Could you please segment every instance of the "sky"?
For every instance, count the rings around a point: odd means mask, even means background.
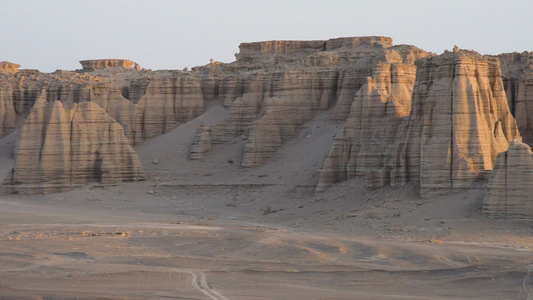
[[[507,52],[533,51],[533,1],[529,0],[422,0],[369,0],[365,1],[347,0],[181,0],[7,0],[0,0],[2,15],[0,19],[0,61],[8,61],[20,64],[22,69],[36,69],[46,72],[81,69],[80,60],[108,58],[130,59],[147,69],[179,69],[207,64],[212,59],[228,63],[234,61],[240,43],[270,40],[326,40],[331,38],[374,35],[392,37],[394,44],[410,44],[438,54],[457,46],[484,54],[497,54]]]

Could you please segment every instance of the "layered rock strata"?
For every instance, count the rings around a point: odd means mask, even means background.
[[[398,181],[419,180],[421,196],[428,196],[448,192],[455,189],[468,188],[477,183],[483,185],[487,171],[492,170],[497,155],[507,149],[512,139],[520,136],[514,119],[509,110],[501,76],[499,61],[492,59],[485,59],[475,52],[461,51],[457,53],[446,53],[437,57],[421,60],[417,64],[417,81],[414,88],[412,109],[408,121],[407,136],[399,160],[402,166]]]
[[[148,76],[139,78],[136,72],[126,71],[113,75],[105,72],[97,75],[90,73],[79,73],[64,71],[57,71],[51,74],[33,73],[24,75],[22,71],[14,75],[0,78],[0,122],[0,136],[8,134],[14,129],[12,120],[25,118],[36,100],[38,94],[41,89],[46,88],[46,101],[50,103],[59,99],[63,104],[69,107],[76,103],[95,101],[123,126],[128,139],[135,145],[158,135],[166,133],[180,124],[187,122],[204,112],[204,101],[200,78],[193,74],[181,74],[174,72],[151,72]],[[135,101],[126,98],[134,96]]]
[[[259,165],[267,159],[286,141],[295,136],[300,126],[312,119],[317,113],[335,107],[331,115],[332,119],[342,121],[346,119],[355,94],[370,76],[380,77],[380,65],[389,63],[412,64],[415,59],[427,56],[426,52],[411,46],[392,46],[391,38],[377,37],[365,37],[361,38],[343,38],[324,41],[276,41],[241,44],[241,51],[237,56],[236,66],[245,66],[251,70],[239,76],[233,75],[223,77],[218,85],[219,99],[229,110],[229,116],[225,122],[209,128],[213,144],[220,144],[231,140],[244,133],[248,138],[242,163],[245,168]],[[201,155],[194,155],[194,159],[202,159]]]
[[[0,62],[0,73],[5,73],[10,74],[19,72],[18,68],[19,70],[20,65],[5,61],[1,61],[3,62]]]
[[[125,136],[122,127],[101,108],[95,102],[84,102],[74,105],[70,108],[65,107],[60,101],[46,102],[44,90],[38,98],[31,112],[20,131],[15,151],[15,164],[11,173],[6,178],[2,186],[2,190],[17,193],[41,193],[62,192],[81,185],[94,181],[106,184],[124,181],[133,181],[145,179],[144,171],[138,157]]]
[[[0,87],[0,138],[4,137],[14,131],[16,126],[16,118],[15,107],[13,101],[13,90],[9,87]]]
[[[84,70],[97,70],[113,68],[121,68],[130,69],[138,65],[134,62],[129,60],[121,59],[96,59],[92,60],[85,60],[79,61]]]
[[[523,52],[521,53],[515,53],[501,54],[497,56],[501,63],[503,81],[507,96],[510,109],[516,120],[519,129],[525,142],[533,146],[533,52]]]
[[[514,139],[510,145],[508,150],[499,154],[495,163],[494,169],[491,173],[483,203],[482,211],[484,215],[500,218],[523,220],[529,220],[533,219],[533,187],[530,185],[533,180],[533,153],[528,145],[520,141],[520,139]]]
[[[401,113],[395,118],[389,118],[383,112],[389,112],[384,106],[381,94],[368,87],[359,95],[362,103],[372,103],[364,106],[353,105],[349,119],[324,163],[317,189],[321,190],[333,182],[340,181],[356,176],[366,176],[370,186],[393,185],[403,184],[410,181],[420,183],[420,194],[425,197],[457,189],[471,187],[478,183],[482,185],[487,171],[492,170],[497,155],[507,149],[511,140],[520,135],[508,107],[498,60],[485,59],[475,52],[459,51],[417,61],[416,81],[413,88],[411,110],[400,123]],[[381,114],[374,114],[367,108],[373,108],[373,103],[381,108]],[[408,98],[408,85],[395,84],[404,89],[403,97]],[[375,151],[360,151],[366,147]],[[383,139],[387,142],[375,142]]]
[[[204,101],[199,78],[182,76],[183,77],[161,78],[154,79],[147,85],[145,93],[136,104],[123,97],[122,93],[116,88],[111,88],[101,95],[96,97],[92,97],[107,113],[118,121],[123,127],[126,135],[134,146],[156,136],[166,133],[177,127],[178,125],[189,121],[200,115],[204,110]]]
[[[394,163],[394,157],[399,146],[400,137],[406,127],[402,122],[408,117],[411,107],[411,96],[415,82],[416,70],[415,65],[395,64],[381,64],[374,78],[367,78],[367,83],[356,93],[347,121],[335,139],[332,147],[324,162],[317,187],[317,191],[323,191],[326,187],[335,182],[343,181],[356,176],[362,176],[367,178],[368,187],[377,187],[391,183],[390,165]]]

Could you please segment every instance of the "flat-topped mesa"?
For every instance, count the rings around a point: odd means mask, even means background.
[[[269,41],[246,43],[241,43],[239,47],[240,51],[236,56],[237,62],[246,64],[267,63],[286,63],[298,61],[302,61],[308,56],[315,53],[325,51],[350,50],[365,47],[372,47],[387,48],[392,47],[392,39],[387,37],[381,37],[371,36],[369,37],[349,37],[326,40],[302,41]]]
[[[85,60],[79,61],[84,70],[100,70],[114,68],[119,68],[130,69],[135,68],[136,70],[140,69],[139,65],[133,61],[121,59],[96,59],[92,60]]]
[[[11,74],[19,72],[19,69],[20,65],[6,61],[1,61],[0,64],[0,73],[4,73]]]

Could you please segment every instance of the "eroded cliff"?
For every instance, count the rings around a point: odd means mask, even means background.
[[[61,192],[92,181],[103,183],[115,183],[121,181],[133,181],[145,179],[145,173],[137,156],[124,134],[122,127],[101,108],[95,102],[83,102],[67,107],[60,101],[46,102],[45,91],[42,91],[20,131],[15,149],[15,164],[13,170],[6,178],[2,186],[2,190],[17,193],[40,193]]]
[[[367,76],[380,78],[381,65],[393,63],[412,65],[417,58],[427,57],[428,53],[412,46],[393,46],[391,38],[379,37],[364,37],[360,38],[342,38],[323,41],[276,41],[241,44],[241,51],[238,55],[235,65],[249,71],[241,72],[240,76],[232,75],[221,78],[218,91],[219,99],[229,110],[229,115],[226,121],[210,128],[211,144],[221,144],[229,141],[240,135],[245,134],[248,141],[244,149],[243,167],[253,167],[265,162],[285,142],[295,136],[301,126],[316,116],[319,111],[326,111],[333,107],[330,117],[338,121],[344,121],[348,116],[349,108],[354,100],[354,95],[367,81]],[[196,143],[191,150],[193,159],[201,159],[203,156],[197,154],[206,152],[196,148]]]
[[[409,45],[392,45],[392,39],[385,37],[359,37],[312,41],[272,41],[241,44],[235,62],[227,64],[216,62],[187,71],[152,71],[133,67],[139,65],[127,60],[104,60],[82,61],[84,69],[75,72],[59,71],[49,74],[27,69],[0,75],[0,137],[11,133],[29,116],[19,134],[26,140],[32,134],[41,137],[42,143],[21,141],[18,152],[30,157],[26,162],[18,159],[13,172],[3,185],[15,192],[45,192],[65,190],[88,181],[136,180],[143,177],[141,170],[133,157],[112,165],[107,159],[97,158],[103,150],[75,148],[64,142],[68,137],[83,140],[87,145],[104,138],[109,149],[126,149],[124,144],[138,145],[199,117],[212,102],[220,102],[228,111],[228,117],[217,125],[198,125],[188,156],[192,160],[202,160],[219,145],[234,144],[240,166],[247,169],[266,164],[279,148],[302,132],[302,126],[319,116],[340,128],[314,182],[318,191],[322,191],[332,184],[355,177],[365,177],[369,188],[412,183],[419,185],[420,194],[425,197],[455,190],[484,186],[488,177],[494,175],[496,157],[508,149],[511,140],[524,132],[524,142],[531,140],[530,100],[531,55],[526,53],[484,57],[474,52],[455,49],[438,56]],[[96,133],[83,136],[60,124],[84,124],[86,118],[95,118],[109,124],[121,137],[100,136]],[[35,160],[35,152],[45,163]],[[90,156],[88,166],[81,161]],[[44,174],[53,181],[43,181]],[[93,166],[102,164],[101,170]]]
[[[416,80],[413,87],[413,72],[405,72],[400,75],[404,80],[389,80],[391,86],[402,92],[389,100],[384,96],[383,88],[371,82],[356,97],[362,105],[352,105],[350,117],[325,161],[317,189],[321,190],[330,183],[357,176],[366,176],[369,186],[396,185],[411,182],[419,183],[421,196],[429,196],[484,184],[486,172],[492,170],[497,155],[507,149],[511,140],[520,135],[508,107],[498,60],[484,58],[476,53],[468,51],[458,51],[418,60],[416,64]],[[398,109],[388,110],[385,105],[396,104],[405,109],[398,113]],[[411,103],[410,112],[406,113],[407,103]],[[409,90],[413,90],[411,99]]]
[[[533,196],[532,189],[530,184],[533,180],[533,153],[528,145],[520,141],[520,139],[514,139],[511,144],[508,150],[499,154],[495,163],[494,169],[491,173],[483,203],[483,214],[494,217],[523,220],[524,219],[533,219]]]

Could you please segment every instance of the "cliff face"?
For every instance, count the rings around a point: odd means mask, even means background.
[[[471,187],[478,183],[483,184],[485,173],[492,168],[497,155],[507,149],[511,140],[520,135],[508,107],[498,62],[492,59],[487,60],[475,53],[462,51],[419,60],[416,64],[416,81],[413,86],[413,70],[396,75],[401,80],[386,76],[392,91],[389,101],[382,91],[387,84],[370,82],[358,93],[346,124],[325,161],[317,189],[321,190],[330,183],[357,176],[367,176],[369,186],[381,186],[385,184],[402,184],[410,181],[419,183],[421,196],[429,196],[457,189]],[[412,103],[408,114],[408,108],[411,101],[410,90],[412,90]],[[386,109],[389,104],[394,104],[394,109]]]
[[[476,182],[483,181],[486,170],[492,170],[497,155],[507,149],[512,138],[520,136],[514,119],[509,110],[503,85],[498,61],[483,58],[476,53],[462,51],[458,53],[449,53],[433,58],[422,60],[418,63],[417,80],[414,87],[412,110],[408,121],[407,136],[402,152],[403,167],[401,172],[402,180],[419,179],[422,196],[449,191],[453,189],[472,187]]]
[[[1,61],[3,62],[0,62],[0,73],[5,73],[9,74],[16,73],[20,70],[17,69],[21,66],[20,65],[5,61]]]
[[[512,141],[508,150],[498,155],[493,172],[491,173],[483,203],[483,214],[494,217],[523,220],[524,219],[533,220],[533,196],[531,184],[533,180],[533,153],[528,145],[523,143],[518,138]]]
[[[122,127],[94,102],[85,102],[73,105],[71,109],[64,107],[60,101],[46,102],[45,92],[42,92],[20,131],[15,152],[15,165],[11,173],[6,178],[2,187],[6,191],[17,193],[39,193],[62,192],[91,181],[95,181],[103,183],[113,183],[119,181],[126,181],[143,180],[145,177],[143,169],[135,152],[124,135]]]
[[[87,181],[135,180],[141,178],[141,171],[132,155],[126,153],[124,162],[110,163],[100,153],[129,152],[123,141],[136,145],[145,142],[201,115],[210,102],[218,100],[228,111],[227,119],[215,125],[199,127],[190,149],[189,159],[202,160],[208,152],[237,138],[246,140],[237,152],[243,153],[241,167],[250,168],[264,164],[286,142],[298,135],[302,126],[324,111],[325,118],[341,127],[323,164],[316,187],[321,192],[333,183],[362,176],[371,188],[416,182],[423,197],[482,185],[495,165],[496,156],[509,148],[510,140],[524,132],[524,142],[532,141],[531,106],[533,66],[530,53],[508,54],[485,58],[474,52],[457,50],[436,56],[410,45],[394,46],[390,37],[362,37],[311,41],[273,41],[241,44],[237,61],[229,64],[214,62],[190,71],[143,71],[134,62],[126,60],[102,60],[82,61],[84,70],[75,72],[59,71],[49,74],[26,70],[0,75],[0,137],[9,134],[30,114],[21,132],[19,159],[6,184],[12,191],[33,192],[61,191]],[[84,136],[81,131],[92,132],[90,128],[73,131],[91,117],[97,119],[96,124],[113,124],[104,136],[94,133]],[[104,139],[107,149],[75,148],[66,140],[73,138],[80,143]]]
[[[111,88],[99,96],[93,98],[106,112],[120,123],[123,127],[126,135],[134,146],[156,136],[166,133],[175,128],[180,124],[190,121],[204,112],[204,102],[200,85],[200,80],[195,77],[184,77],[158,78],[152,80],[147,86],[144,94],[136,104],[125,98],[117,88]]]
[[[523,52],[521,53],[515,53],[501,54],[495,57],[501,62],[502,76],[507,96],[510,109],[516,120],[519,129],[523,137],[524,141],[530,145],[533,145],[533,52]]]
[[[83,60],[79,62],[85,70],[95,70],[113,68],[123,68],[130,69],[138,65],[134,62],[129,60],[119,59],[97,59],[93,60]]]
[[[209,128],[212,144],[221,144],[243,134],[247,135],[248,141],[244,150],[243,167],[254,167],[264,162],[285,142],[295,136],[300,126],[309,121],[320,111],[325,111],[334,107],[331,118],[342,122],[346,119],[355,94],[366,81],[368,76],[381,77],[381,65],[393,63],[413,65],[414,59],[424,57],[429,54],[413,46],[392,47],[392,39],[381,37],[364,37],[362,38],[344,38],[321,41],[302,42],[298,41],[278,41],[241,44],[241,52],[237,56],[236,66],[251,70],[238,76],[233,74],[222,78],[219,82],[219,99],[229,110],[229,116],[225,122]],[[193,147],[192,152],[197,153],[206,153],[201,150]],[[194,155],[192,159],[202,159],[202,155]]]
[[[406,127],[402,122],[409,114],[411,106],[411,94],[414,86],[416,69],[415,65],[395,64],[381,64],[375,71],[375,78],[367,78],[367,83],[362,86],[355,96],[347,121],[335,139],[333,146],[324,162],[317,187],[317,191],[323,191],[326,187],[335,182],[343,181],[356,176],[362,176],[367,178],[367,184],[371,187],[377,187],[390,183],[391,169],[399,139]]]

